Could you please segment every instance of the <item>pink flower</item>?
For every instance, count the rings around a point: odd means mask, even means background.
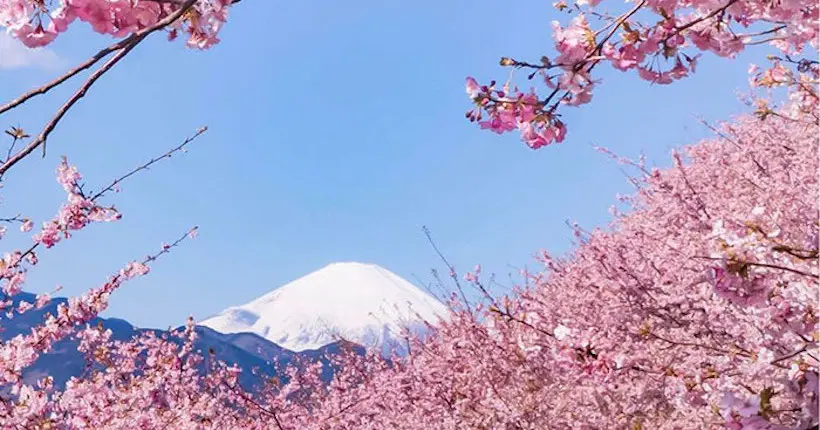
[[[616,49],[614,45],[606,43],[603,48],[602,52],[605,57],[611,61],[613,67],[621,71],[626,71],[636,67],[645,59],[645,54],[636,48],[634,44],[626,44]]]
[[[733,414],[735,413],[742,417],[750,417],[757,414],[760,409],[760,398],[757,396],[753,396],[747,399],[740,398],[736,396],[731,392],[725,392],[719,405],[719,409],[722,416],[727,420],[731,419]]]
[[[759,72],[759,66],[758,66],[754,64],[750,64],[748,68],[747,73],[751,75],[756,74]]]
[[[8,296],[13,296],[17,294],[22,291],[22,286],[25,280],[25,276],[24,272],[17,272],[5,281],[7,282],[2,286],[2,291]]]
[[[480,87],[478,83],[475,79],[471,77],[466,77],[466,91],[470,99],[476,99],[481,92]]]
[[[705,394],[701,391],[688,391],[684,397],[685,401],[689,404],[695,407],[700,407],[705,406],[708,404],[703,396]]]
[[[82,178],[76,167],[69,165],[66,157],[63,157],[61,163],[57,169],[57,180],[59,184],[61,184],[67,193],[73,192],[76,186]]]
[[[24,301],[19,301],[17,310],[19,314],[22,314],[26,312],[34,307],[31,303]]]
[[[51,300],[51,298],[49,294],[45,293],[46,294],[40,294],[36,296],[35,305],[36,309],[40,309],[47,305]]]
[[[743,41],[729,32],[717,29],[712,25],[705,25],[696,30],[688,32],[691,42],[700,49],[706,51],[711,51],[719,56],[728,57],[733,57],[744,48]]]
[[[58,33],[65,32],[70,24],[76,19],[75,8],[67,5],[62,5],[52,11],[50,15],[52,19],[48,30]]]
[[[735,304],[743,306],[759,306],[764,303],[769,289],[768,283],[762,277],[756,276],[743,276],[733,273],[722,267],[712,267],[708,273],[708,277],[713,284],[717,295]]]
[[[549,129],[538,129],[532,122],[521,122],[518,127],[521,134],[521,138],[531,149],[537,149],[552,143],[554,139],[551,133],[549,133]]]
[[[602,0],[576,0],[576,4],[579,6],[585,6],[594,7],[598,5],[601,1]]]
[[[39,233],[35,234],[33,238],[35,242],[42,243],[46,248],[50,248],[60,241],[60,233],[59,226],[55,221],[52,221],[44,223],[43,228]]]
[[[516,128],[516,119],[511,111],[506,111],[502,110],[500,111],[496,111],[494,116],[489,120],[479,122],[480,127],[483,129],[488,129],[496,133],[501,134],[505,132],[511,131]]]
[[[120,271],[120,275],[125,279],[129,279],[147,274],[150,270],[148,266],[142,263],[138,262],[133,262],[128,264],[125,268]]]
[[[559,324],[553,331],[554,336],[558,340],[562,340],[568,337],[571,333],[571,329],[563,325]]]
[[[569,71],[566,71],[559,79],[559,83],[561,87],[574,94],[584,91],[587,86],[591,84],[586,73]]]
[[[642,67],[638,67],[639,76],[642,78],[655,84],[669,84],[673,82],[673,80],[668,72],[661,73]]]
[[[25,219],[22,224],[20,228],[21,232],[29,232],[33,227],[33,222],[29,219]]]
[[[555,59],[555,63],[570,66],[584,59],[593,47],[590,43],[592,34],[588,23],[584,14],[578,14],[570,23],[566,28],[562,28],[560,24],[556,21],[552,21],[553,33],[553,37],[556,42],[556,48],[560,55]]]
[[[589,103],[592,99],[593,96],[592,91],[594,88],[594,84],[590,83],[582,88],[580,91],[575,92],[571,94],[569,99],[563,100],[564,104],[572,106],[578,106]]]
[[[55,31],[47,31],[39,23],[36,27],[30,24],[27,24],[12,31],[12,34],[22,42],[26,46],[30,48],[36,48],[44,46],[50,43],[57,35]]]

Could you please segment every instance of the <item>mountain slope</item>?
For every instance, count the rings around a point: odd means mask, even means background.
[[[206,327],[197,327],[198,338],[195,343],[195,348],[205,355],[212,349],[216,358],[230,364],[237,364],[243,371],[240,377],[240,383],[249,390],[260,383],[261,377],[252,374],[251,370],[257,367],[262,375],[285,377],[282,371],[285,366],[299,359],[308,362],[319,360],[327,362],[327,355],[334,352],[333,345],[311,354],[298,354],[280,347],[263,338],[253,334],[223,334]],[[32,384],[38,379],[48,375],[53,376],[56,387],[63,387],[72,376],[81,376],[86,368],[86,357],[77,350],[78,341],[71,336],[56,343],[50,352],[42,355],[23,373],[25,382]],[[33,309],[21,315],[15,315],[11,318],[4,314],[0,315],[0,341],[6,341],[19,334],[26,334],[33,327],[43,322],[46,314],[50,313],[54,314],[59,304],[67,302],[66,298],[55,298],[41,309]],[[99,324],[112,331],[112,339],[126,341],[145,332],[153,332],[158,336],[162,336],[163,330],[137,328],[124,320],[113,318],[95,318],[89,324],[94,327]],[[22,292],[12,298],[15,309],[20,301],[35,302],[35,295]],[[328,369],[324,379],[329,379],[331,375]]]
[[[397,337],[404,326],[419,334],[425,331],[425,322],[434,323],[448,315],[448,310],[436,299],[395,274],[377,265],[351,262],[332,264],[287,284],[248,303],[228,308],[199,324],[223,333],[253,333],[292,351],[303,351],[316,349],[342,339],[367,347],[387,348],[396,344]]]

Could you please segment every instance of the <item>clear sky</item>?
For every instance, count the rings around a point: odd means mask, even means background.
[[[108,198],[125,214],[122,222],[92,226],[40,256],[42,263],[30,275],[27,290],[41,293],[62,284],[64,296],[98,285],[126,262],[152,252],[193,225],[200,225],[200,236],[159,261],[148,277],[130,283],[114,296],[107,316],[118,316],[140,326],[159,327],[181,324],[190,313],[200,320],[230,305],[242,303],[333,261],[375,262],[414,282],[414,275],[428,280],[431,267],[442,267],[420,228],[429,225],[443,251],[462,270],[479,263],[504,279],[513,268],[533,264],[532,255],[540,249],[566,251],[571,235],[563,221],[576,220],[586,227],[604,225],[616,194],[631,191],[618,165],[591,148],[594,143],[631,157],[643,151],[658,165],[667,165],[669,149],[709,135],[696,118],[723,119],[744,110],[735,93],[746,90],[748,57],[735,62],[704,57],[696,76],[670,87],[650,86],[633,75],[607,70],[590,106],[564,110],[570,133],[565,143],[536,151],[528,150],[514,134],[502,136],[479,130],[463,118],[470,105],[463,88],[465,75],[484,81],[507,76],[497,64],[500,55],[533,60],[552,50],[549,22],[557,16],[549,1],[510,2],[461,0],[430,3],[351,0],[345,2],[245,0],[235,8],[216,48],[198,53],[154,35],[100,82],[49,138],[47,158],[31,157],[8,176],[0,204],[4,217],[20,211],[40,223],[54,214],[64,196],[52,174],[63,153],[80,168],[92,189],[174,145],[205,123],[211,128],[184,156],[170,160],[124,184],[121,193]],[[39,84],[111,42],[108,38],[83,30],[60,38],[52,47],[55,55],[42,53],[33,61],[12,64],[13,45],[0,43],[0,98],[6,100]],[[67,96],[68,87],[0,118],[0,124],[38,132],[43,122]],[[3,238],[7,248],[31,242],[19,232]]]

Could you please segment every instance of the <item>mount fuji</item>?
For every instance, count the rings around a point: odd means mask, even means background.
[[[242,305],[230,307],[198,324],[225,334],[253,333],[291,351],[299,352],[317,349],[341,340],[349,341],[367,348],[379,348],[385,353],[392,348],[401,349],[400,333],[405,327],[415,334],[424,335],[428,323],[433,324],[449,316],[448,309],[438,300],[392,272],[377,265],[352,262],[331,264],[291,282]]]

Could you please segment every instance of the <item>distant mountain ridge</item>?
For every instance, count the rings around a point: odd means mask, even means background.
[[[317,360],[327,361],[326,357],[335,353],[337,345],[329,345],[321,349],[299,353],[287,350],[253,333],[233,334],[222,334],[207,327],[196,326],[198,337],[194,347],[204,355],[213,350],[216,358],[230,364],[235,364],[243,369],[239,382],[248,390],[259,384],[260,377],[252,374],[251,370],[257,367],[263,375],[283,377],[281,370],[287,365],[298,359],[304,359],[309,362]],[[78,341],[71,336],[54,345],[50,352],[41,355],[33,365],[23,371],[24,380],[30,384],[47,375],[53,376],[56,387],[63,387],[72,376],[81,376],[86,366],[85,356],[77,350]],[[48,313],[54,314],[59,304],[68,302],[66,298],[54,298],[41,309],[32,309],[22,315],[18,314],[9,319],[4,313],[0,319],[0,340],[6,341],[17,335],[29,332],[32,327],[42,323]],[[158,336],[166,332],[158,329],[144,329],[135,327],[125,320],[114,318],[96,318],[88,324],[95,326],[99,324],[105,329],[110,329],[114,340],[127,341],[142,333],[153,332]],[[21,292],[13,297],[14,308],[21,301],[33,303],[36,297],[33,293]],[[280,368],[278,373],[273,365],[274,360]],[[323,378],[328,379],[333,375],[328,372]]]

